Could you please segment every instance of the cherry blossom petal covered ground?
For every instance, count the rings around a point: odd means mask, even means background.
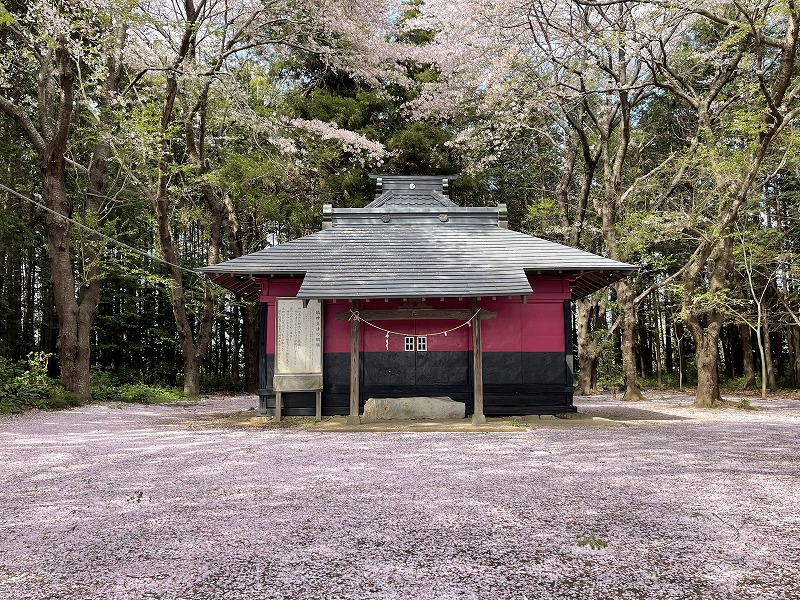
[[[667,396],[631,406],[607,397],[576,399],[582,412],[612,420],[613,427],[590,427],[578,419],[566,427],[522,427],[511,433],[335,433],[303,430],[219,429],[191,424],[205,416],[247,409],[257,401],[253,397],[215,398],[181,406],[94,405],[63,412],[33,412],[0,421],[0,597],[11,599],[68,598],[222,599],[237,598],[721,598],[800,598],[800,402],[791,399],[754,402],[761,410],[692,410],[686,396]]]

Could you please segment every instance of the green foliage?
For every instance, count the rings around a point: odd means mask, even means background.
[[[608,390],[615,392],[622,389],[624,385],[621,362],[617,358],[617,354],[614,337],[610,335],[608,331],[603,329],[597,329],[591,332],[591,339],[590,343],[593,345],[595,354],[599,359],[597,371],[597,382],[598,388]]]
[[[715,291],[700,291],[692,295],[690,304],[685,303],[681,313],[681,318],[685,319],[691,314],[700,315],[715,312],[726,316],[727,319],[733,320],[747,308],[747,302],[734,296],[734,291],[730,289]]]
[[[42,352],[30,352],[27,360],[14,363],[0,356],[0,414],[19,413],[31,408],[42,409],[60,409],[80,406],[83,402],[79,397],[66,391],[47,375],[47,365],[50,355]]]
[[[118,386],[93,388],[92,393],[95,400],[102,401],[113,401],[127,403],[154,404],[158,404],[182,401],[187,399],[181,390],[174,388],[155,387],[143,384],[123,384]]]
[[[7,26],[11,25],[14,21],[13,17],[8,11],[2,3],[0,3],[0,26]]]
[[[424,122],[409,124],[388,138],[386,146],[394,154],[387,163],[387,170],[401,174],[448,174],[454,170],[450,153],[446,145],[452,136],[448,131],[439,126]]]
[[[554,198],[543,198],[532,202],[527,207],[527,211],[523,219],[522,229],[530,234],[546,238],[551,238],[553,233],[559,226],[559,207]]]
[[[593,531],[587,534],[582,534],[577,536],[578,541],[577,544],[580,547],[588,547],[593,550],[598,550],[606,548],[608,546],[608,542],[603,539],[598,537]]]
[[[660,212],[636,211],[625,214],[621,221],[619,229],[627,234],[621,237],[620,252],[628,259],[638,263],[641,258],[652,254],[653,247],[657,245],[663,248],[664,244],[675,242],[683,242],[682,232],[687,224],[685,214],[678,212],[658,211]],[[656,260],[664,261],[663,253],[656,253],[660,255]],[[678,257],[683,258],[680,254],[675,253]],[[668,267],[673,266],[666,264],[662,266]],[[670,257],[674,261],[676,257]]]
[[[120,383],[118,377],[111,373],[95,368],[92,373],[92,396],[94,400],[99,401],[148,404],[158,404],[185,401],[186,397],[181,390],[177,388],[148,385],[140,382],[134,383]]]

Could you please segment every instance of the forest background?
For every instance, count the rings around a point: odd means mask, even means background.
[[[642,266],[636,275],[576,303],[577,393],[615,388],[631,401],[642,397],[642,387],[695,387],[698,407],[720,403],[722,385],[767,391],[800,385],[800,268],[796,261],[800,227],[800,70],[797,62],[800,9],[792,0],[698,1],[424,0],[8,0],[0,4],[0,245],[0,410],[75,404],[92,398],[150,400],[173,396],[172,385],[193,397],[203,390],[255,390],[257,383],[257,308],[206,282],[194,269],[320,230],[323,202],[340,207],[365,205],[374,192],[366,173],[458,174],[451,196],[461,205],[508,205],[510,228]]]

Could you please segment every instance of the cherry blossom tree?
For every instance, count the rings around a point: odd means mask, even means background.
[[[139,72],[129,86],[139,94],[138,114],[159,114],[144,125],[148,135],[133,141],[133,149],[127,151],[126,168],[153,205],[159,245],[168,273],[173,309],[184,360],[184,392],[197,396],[201,366],[208,352],[214,319],[215,293],[209,282],[185,281],[185,269],[195,266],[182,259],[181,234],[175,214],[200,209],[208,216],[205,263],[214,264],[220,260],[225,229],[237,231],[235,208],[215,181],[214,170],[218,166],[226,128],[233,123],[245,124],[262,143],[300,161],[288,130],[300,129],[322,140],[335,139],[348,152],[362,160],[378,160],[384,151],[381,145],[358,134],[321,121],[284,118],[277,109],[271,112],[252,107],[248,76],[254,64],[266,69],[287,51],[316,54],[328,69],[346,69],[351,76],[375,83],[384,77],[403,76],[397,67],[398,49],[384,39],[389,23],[389,6],[367,2],[263,2],[212,0],[185,0],[181,5],[153,2],[143,6],[148,17],[138,31],[138,43],[129,55],[130,65]],[[193,302],[187,286],[202,285],[201,300]]]
[[[725,321],[725,313],[715,299],[726,294],[732,283],[734,229],[744,209],[758,197],[767,164],[781,165],[781,157],[794,144],[786,138],[800,113],[800,81],[795,67],[800,39],[800,7],[794,2],[778,3],[767,0],[754,0],[735,4],[719,2],[689,3],[685,8],[693,26],[677,52],[651,53],[647,58],[657,85],[692,109],[696,119],[695,135],[684,152],[685,168],[681,181],[691,193],[687,205],[685,228],[696,240],[695,250],[681,269],[685,321],[697,348],[698,383],[696,405],[709,408],[721,401],[718,370],[720,334]]]
[[[564,182],[580,208],[584,200],[578,181],[570,179],[575,155],[567,141],[571,130],[590,152],[582,157],[585,167],[597,156],[596,170],[587,179],[607,255],[622,260],[636,260],[629,250],[628,216],[648,194],[659,199],[642,207],[651,212],[668,203],[681,218],[668,219],[676,231],[694,240],[694,249],[658,285],[681,281],[683,316],[697,348],[698,383],[697,406],[711,406],[720,399],[718,374],[719,342],[724,316],[709,299],[726,291],[731,284],[732,231],[744,207],[756,197],[767,166],[786,169],[791,124],[797,119],[799,86],[794,67],[798,44],[798,7],[795,2],[755,0],[740,3],[691,1],[677,6],[672,2],[612,0],[473,2],[429,1],[418,22],[439,32],[429,60],[437,64],[443,76],[415,106],[420,112],[451,112],[467,104],[482,106],[494,133],[479,142],[516,139],[529,134],[530,114],[550,114],[559,134],[565,178],[551,193],[563,196]],[[689,111],[696,130],[670,154],[647,166],[641,159],[653,132],[648,133],[641,119],[652,99],[666,95]],[[636,295],[628,280],[615,284],[622,341],[621,350],[627,399],[641,398],[636,379],[636,308],[653,286]],[[486,127],[470,128],[462,134],[462,141]],[[575,119],[577,105],[586,119]],[[484,161],[493,161],[494,153],[487,152]]]
[[[432,85],[419,110],[449,110],[465,101],[479,102],[501,141],[529,135],[530,114],[545,114],[554,125],[546,125],[547,133],[562,150],[562,176],[551,193],[558,201],[562,238],[571,245],[580,247],[588,205],[597,213],[605,253],[616,260],[631,260],[619,238],[627,234],[619,225],[647,174],[639,172],[638,156],[646,137],[634,131],[634,118],[654,92],[652,74],[642,55],[656,55],[669,43],[679,24],[676,14],[643,3],[629,2],[593,3],[540,1],[536,2],[472,3],[458,11],[449,3],[431,2],[425,20],[440,31],[438,52],[430,59],[438,61],[447,84]],[[631,282],[625,280],[615,283],[625,394],[627,400],[642,399],[636,373],[637,319],[637,297]],[[579,303],[579,351],[583,391],[591,390],[596,359],[591,350],[589,323],[597,312],[599,298],[589,298]],[[441,94],[447,85],[461,92]],[[577,159],[582,164],[581,173],[575,173]],[[472,137],[483,144],[486,136]],[[474,133],[467,129],[462,141]]]
[[[15,122],[39,157],[42,182],[41,197],[47,212],[46,222],[48,249],[59,330],[57,343],[62,381],[65,389],[84,398],[89,398],[90,332],[97,310],[102,286],[101,246],[98,239],[87,239],[79,243],[79,258],[75,253],[73,218],[80,218],[96,227],[103,223],[114,114],[113,106],[118,94],[122,73],[121,51],[125,44],[129,14],[127,3],[81,0],[65,3],[36,0],[16,12],[0,11],[5,38],[0,76],[0,110]],[[78,122],[93,133],[76,141],[75,128]],[[68,189],[67,174],[79,182],[79,193]]]

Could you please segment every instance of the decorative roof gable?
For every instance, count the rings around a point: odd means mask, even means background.
[[[376,199],[364,208],[393,207],[446,207],[450,208],[458,206],[448,198],[449,190],[449,181],[455,178],[455,176],[404,176],[383,175],[374,177],[376,180]]]
[[[408,207],[442,207],[451,208],[459,206],[439,192],[435,192],[398,191],[392,190],[384,193],[376,200],[368,204],[366,208],[393,207],[393,206]]]

